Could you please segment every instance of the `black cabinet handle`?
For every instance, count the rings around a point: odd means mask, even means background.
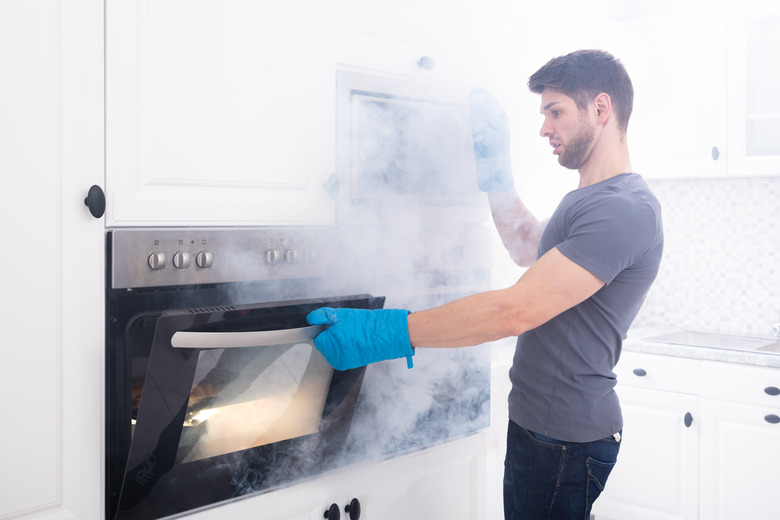
[[[647,375],[647,371],[641,368],[637,368],[633,370],[633,372],[634,374],[639,377],[643,377]]]
[[[349,520],[359,520],[361,512],[360,502],[357,498],[353,498],[349,504],[345,508],[345,512],[349,514]]]
[[[776,424],[780,423],[780,417],[777,415],[773,414],[769,414],[764,417],[764,418],[768,423],[772,424]]]
[[[780,388],[773,386],[769,386],[764,389],[765,393],[771,396],[775,396],[780,395]]]
[[[98,185],[93,185],[89,190],[86,198],[84,202],[89,209],[93,217],[97,218],[101,218],[105,212],[106,202],[105,196],[103,191]]]
[[[693,422],[693,417],[691,413],[687,412],[684,417],[684,423],[686,427],[686,428],[690,428]]]
[[[324,512],[324,518],[331,520],[340,520],[340,510],[337,504],[333,503],[329,508],[329,509]]]

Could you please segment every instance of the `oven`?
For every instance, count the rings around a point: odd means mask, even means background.
[[[307,325],[307,312],[323,306],[375,309],[383,307],[384,298],[364,294],[340,296],[334,270],[333,230],[325,228],[146,228],[107,231],[106,519],[151,519],[177,515],[306,478],[339,464],[366,370],[333,371],[311,343],[321,328]]]

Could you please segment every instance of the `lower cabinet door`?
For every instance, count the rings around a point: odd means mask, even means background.
[[[780,410],[766,407],[704,399],[701,405],[702,420],[708,427],[701,430],[701,518],[709,520],[723,520],[741,518],[755,520],[772,520],[780,518],[780,503],[778,499],[778,473],[780,466]]]
[[[339,520],[347,520],[358,517],[363,520],[434,519],[461,520],[488,520],[486,513],[486,433],[478,433],[467,437],[417,452],[380,461],[371,461],[333,470],[313,479],[256,496],[243,498],[229,504],[195,513],[186,518],[194,520],[220,520],[227,518],[234,520],[318,520],[338,517],[329,510],[335,504]],[[354,510],[352,518],[345,508],[357,498],[359,515]]]
[[[343,474],[332,478],[328,498],[342,506],[342,519],[351,517],[344,514],[344,506],[354,498],[359,499],[361,506],[360,520],[434,519],[461,520],[486,520],[485,433],[478,433],[469,437],[430,448],[423,451],[377,463],[355,466]]]
[[[618,390],[624,417],[623,438],[617,464],[609,478],[605,490],[594,505],[593,512],[597,520],[685,520],[698,518],[698,465],[699,397],[692,395],[622,386]]]

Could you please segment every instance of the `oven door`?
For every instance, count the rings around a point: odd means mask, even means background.
[[[362,295],[336,298],[166,311],[158,315],[148,360],[132,360],[147,363],[140,401],[131,428],[131,441],[115,517],[137,519],[170,516],[283,484],[327,470],[344,446],[365,370],[333,371],[311,342],[324,327],[307,325],[305,315],[321,306],[381,309],[385,299]]]

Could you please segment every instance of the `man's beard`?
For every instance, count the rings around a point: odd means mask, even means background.
[[[590,156],[590,148],[594,138],[594,128],[583,118],[581,118],[581,130],[570,142],[566,144],[564,153],[559,156],[559,164],[569,169],[579,169],[587,160]]]

